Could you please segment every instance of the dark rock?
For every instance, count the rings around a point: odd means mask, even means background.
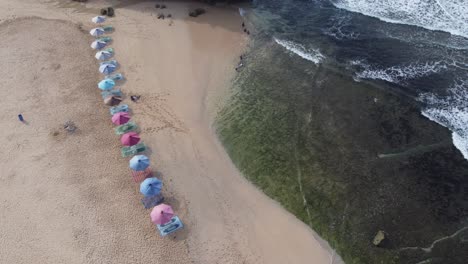
[[[160,8],[160,6],[161,5],[157,4],[156,3],[155,8]]]
[[[131,97],[130,95],[131,101],[136,102],[140,99],[141,96],[137,95],[132,95]]]
[[[114,16],[114,9],[112,7],[108,7],[107,10],[107,16],[112,17]]]
[[[164,19],[165,17],[165,15],[161,13],[159,13],[157,17],[159,19]]]
[[[169,14],[165,17],[170,18],[172,18],[172,16],[173,15]]]
[[[163,4],[163,6],[162,4],[160,8],[163,9],[167,8],[166,5]]]
[[[100,12],[101,15],[107,15],[107,9],[101,9]]]
[[[206,10],[202,8],[197,8],[193,11],[189,12],[189,16],[194,17],[196,17],[202,14],[206,13]]]

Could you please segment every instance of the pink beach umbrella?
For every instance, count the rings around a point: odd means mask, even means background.
[[[117,125],[119,125],[126,124],[130,119],[131,118],[129,114],[125,112],[118,112],[112,116],[112,122]]]
[[[150,215],[151,219],[151,221],[155,224],[163,225],[164,224],[170,221],[174,215],[173,209],[169,205],[163,204],[161,204],[154,207]]]
[[[126,146],[132,146],[137,144],[140,140],[140,138],[138,134],[134,132],[129,132],[125,134],[121,137],[121,143]]]

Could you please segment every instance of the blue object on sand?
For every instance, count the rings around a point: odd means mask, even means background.
[[[112,65],[117,66],[118,64],[117,60],[111,60],[107,61],[101,62],[100,63],[99,62],[100,66],[105,65],[110,65],[108,64]]]
[[[101,66],[100,64],[99,71],[102,73],[108,75],[112,73],[116,70],[116,65],[112,64],[102,64]]]
[[[105,79],[101,81],[98,84],[98,88],[104,91],[107,90],[111,90],[115,85],[115,81],[114,81],[111,79]]]
[[[150,178],[148,178],[143,181],[140,185],[140,191],[145,197],[154,196],[160,194],[163,184],[160,180],[154,177]]]
[[[24,122],[24,119],[21,113],[20,115],[19,113],[18,117],[19,121]]]
[[[169,222],[163,225],[157,225],[157,229],[158,229],[161,236],[166,236],[178,230],[183,228],[183,224],[180,219],[176,216],[174,216]]]
[[[128,105],[124,104],[121,105],[113,107],[110,108],[110,114],[113,115],[119,112],[127,112],[127,113],[129,112],[129,108]]]
[[[149,158],[144,155],[135,155],[129,162],[129,166],[132,170],[137,171],[143,171],[149,167],[150,163],[150,162]]]

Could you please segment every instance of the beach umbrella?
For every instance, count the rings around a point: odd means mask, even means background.
[[[96,59],[101,60],[106,60],[112,57],[113,55],[113,53],[112,52],[107,50],[102,50],[104,51],[98,51],[95,56]]]
[[[98,84],[98,88],[105,91],[106,90],[111,90],[115,85],[115,81],[114,81],[111,79],[105,79],[101,81]]]
[[[149,158],[143,155],[135,155],[129,162],[129,166],[132,170],[139,171],[143,171],[149,167],[150,163],[150,162]]]
[[[102,64],[101,66],[100,64],[99,71],[102,73],[108,75],[112,73],[116,70],[116,65],[112,64]]]
[[[104,99],[104,103],[109,106],[115,106],[119,104],[122,100],[122,98],[121,97],[112,95],[113,96],[109,96]]]
[[[150,214],[151,221],[155,224],[162,225],[167,223],[171,220],[174,215],[174,211],[173,211],[172,207],[166,204],[162,204],[155,206],[152,210]]]
[[[94,28],[90,30],[90,34],[93,36],[98,37],[104,34],[105,34],[105,30],[102,28]]]
[[[127,123],[130,119],[131,118],[129,114],[125,112],[121,112],[114,114],[112,117],[112,122],[117,125],[121,125]]]
[[[97,16],[92,18],[92,22],[97,23],[101,23],[105,22],[105,17],[101,16]]]
[[[137,133],[133,132],[130,132],[123,134],[121,138],[121,143],[126,146],[132,146],[138,144],[139,140],[140,142],[140,137]]]
[[[104,48],[107,44],[107,42],[100,40],[96,40],[92,42],[91,46],[93,49],[97,49],[98,50]]]
[[[150,178],[148,178],[143,181],[140,185],[140,192],[146,197],[157,195],[161,192],[162,186],[163,185],[161,181],[158,179],[154,177]]]

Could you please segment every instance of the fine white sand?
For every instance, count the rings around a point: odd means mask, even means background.
[[[121,88],[127,96],[124,102],[130,105],[135,122],[141,127],[142,140],[151,148],[148,152],[156,174],[165,182],[164,195],[186,225],[185,229],[170,237],[160,238],[149,219],[149,213],[141,204],[137,185],[131,180],[127,159],[121,158],[119,138],[113,133],[107,106],[103,104],[96,84],[101,77],[97,71],[97,62],[89,45],[93,38],[86,32],[94,26],[89,20],[107,1],[90,1],[85,5],[75,3],[25,0],[0,0],[0,95],[1,101],[0,128],[0,263],[263,263],[268,264],[303,263],[326,264],[338,261],[332,252],[309,228],[268,198],[242,177],[218,142],[211,126],[216,109],[227,89],[239,56],[248,43],[240,28],[241,21],[235,9],[207,7],[208,13],[197,18],[187,18],[188,9],[201,5],[196,3],[166,2],[168,8],[162,11],[154,8],[155,2],[125,1],[108,1],[116,6],[116,17],[107,21],[117,29],[111,35],[117,59],[121,65],[119,69],[127,78]],[[61,125],[68,120],[74,121],[79,129],[70,135]],[[157,20],[156,15],[160,12],[173,14],[173,19]],[[140,102],[134,103],[128,99],[129,95],[141,95]],[[23,113],[27,123],[22,125],[17,119],[17,113]]]

